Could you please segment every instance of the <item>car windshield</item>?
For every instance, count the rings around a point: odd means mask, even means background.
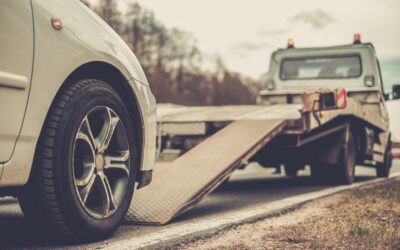
[[[343,55],[341,56],[317,56],[313,57],[291,58],[284,58],[282,61],[280,75],[281,80],[290,80],[313,79],[323,79],[325,78],[330,79],[359,77],[362,71],[361,60],[358,55]]]

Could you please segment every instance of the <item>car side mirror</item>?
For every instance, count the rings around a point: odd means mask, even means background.
[[[400,99],[400,84],[394,84],[392,88],[393,99]]]

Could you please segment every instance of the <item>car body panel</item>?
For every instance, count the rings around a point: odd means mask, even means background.
[[[99,17],[77,0],[66,1],[62,0],[32,0],[35,26],[35,57],[31,91],[24,123],[15,150],[14,155],[10,161],[4,164],[4,170],[0,186],[17,186],[24,185],[28,180],[37,142],[47,114],[52,103],[61,86],[72,72],[80,66],[92,62],[102,62],[110,65],[119,70],[136,97],[140,110],[143,133],[143,152],[141,170],[152,170],[155,154],[156,120],[156,111],[155,100],[152,94],[144,73],[138,61],[129,48],[117,34]],[[54,17],[62,22],[63,27],[60,31],[52,28],[51,21]]]
[[[1,45],[0,50],[0,115],[0,162],[6,162],[10,159],[21,128],[24,116],[30,88],[33,58],[33,31],[32,12],[30,0],[14,1],[16,0],[5,0],[1,2],[0,15],[0,25],[1,29],[0,36]],[[13,11],[8,11],[13,8]]]
[[[3,164],[0,164],[0,181],[2,176],[3,170]]]
[[[390,118],[390,126],[392,134],[392,141],[398,144],[400,144],[400,116],[398,116],[398,113],[400,109],[400,100],[392,100],[387,102],[386,101],[386,106],[387,106]]]

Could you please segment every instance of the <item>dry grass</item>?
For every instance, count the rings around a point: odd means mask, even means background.
[[[322,199],[309,204],[291,213],[278,217],[236,227],[207,239],[198,240],[187,245],[182,245],[177,248],[194,249],[400,249],[400,180],[380,185]],[[277,227],[272,224],[283,224]],[[287,224],[288,219],[293,221]]]
[[[388,184],[353,192],[349,195],[345,195],[338,204],[329,206],[330,214],[326,216],[308,221],[279,230],[270,235],[266,235],[267,239],[271,237],[277,239],[274,243],[274,247],[281,248],[338,249],[400,249],[400,182],[396,182],[389,185]]]

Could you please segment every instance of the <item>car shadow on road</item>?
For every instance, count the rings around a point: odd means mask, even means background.
[[[8,199],[6,200],[0,200],[0,249],[13,249],[18,248],[23,249],[27,248],[31,249],[58,248],[72,246],[75,244],[58,240],[45,233],[40,224],[34,225],[25,219],[19,207],[17,200],[13,199]]]
[[[24,218],[22,214],[10,214],[0,214],[0,248],[23,248],[27,247],[31,248],[37,246],[41,246],[41,247],[49,245],[48,239],[42,234],[40,229],[41,225],[32,225]],[[13,206],[17,207],[18,205],[16,201],[8,201],[8,206]],[[3,201],[0,205],[4,205]]]

